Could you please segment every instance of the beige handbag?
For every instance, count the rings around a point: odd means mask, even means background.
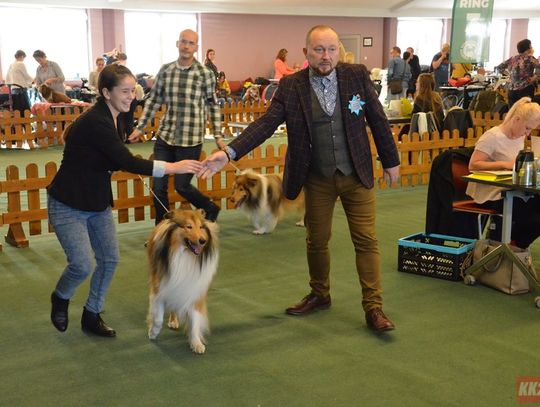
[[[501,254],[485,264],[478,270],[473,273],[476,280],[485,285],[511,295],[526,293],[529,291],[529,281],[514,262],[502,253]],[[473,258],[473,264],[477,262],[496,248],[502,243],[491,240],[479,240],[475,243]],[[524,266],[530,270],[533,275],[536,275],[532,261],[530,251],[513,246],[508,245],[517,258],[522,262]]]

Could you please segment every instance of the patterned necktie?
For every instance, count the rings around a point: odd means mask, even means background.
[[[322,83],[323,85],[323,94],[324,104],[323,108],[327,114],[331,116],[334,111],[336,103],[337,91],[336,87],[332,85],[331,79],[328,77],[323,77]]]

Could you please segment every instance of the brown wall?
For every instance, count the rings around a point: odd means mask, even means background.
[[[91,43],[90,46],[91,57],[90,55],[90,66],[94,67],[95,59],[104,53],[116,48],[125,52],[125,40],[124,13],[122,10],[102,9],[88,9],[89,18],[90,38]]]
[[[357,34],[363,37],[373,37],[373,47],[362,47],[358,60],[369,68],[382,66],[382,56],[383,18],[321,17],[264,15],[224,14],[201,14],[201,31],[202,61],[206,49],[211,48],[216,51],[216,64],[219,70],[223,70],[230,80],[240,80],[250,77],[254,78],[258,76],[268,77],[273,68],[273,63],[279,49],[286,48],[289,52],[287,62],[291,67],[294,63],[302,64],[304,57],[302,50],[305,45],[305,37],[308,30],[313,26],[319,24],[331,25],[340,35],[348,35]]]

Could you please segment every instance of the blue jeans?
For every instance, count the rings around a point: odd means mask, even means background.
[[[56,295],[63,299],[70,299],[74,294],[77,287],[91,274],[90,292],[84,308],[97,314],[102,311],[105,297],[111,282],[119,260],[119,252],[114,222],[111,207],[99,212],[77,210],[58,201],[49,195],[48,200],[48,210],[49,220],[54,229],[67,258],[68,263],[55,288]]]
[[[207,214],[216,212],[217,206],[211,200],[191,184],[193,174],[175,174],[174,181],[175,190],[197,208],[201,208],[205,210]],[[202,148],[202,144],[188,147],[172,146],[168,144],[158,137],[154,146],[154,159],[170,162],[174,162],[187,159],[199,160]],[[154,204],[156,212],[155,224],[158,224],[163,218],[169,207],[168,190],[168,175],[158,178],[153,178],[153,189],[159,201],[154,197]]]

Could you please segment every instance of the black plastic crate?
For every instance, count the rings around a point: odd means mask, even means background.
[[[427,276],[448,280],[457,281],[461,280],[464,270],[472,264],[472,253],[475,243],[474,239],[461,238],[443,235],[419,233],[402,238],[398,240],[398,271]]]

